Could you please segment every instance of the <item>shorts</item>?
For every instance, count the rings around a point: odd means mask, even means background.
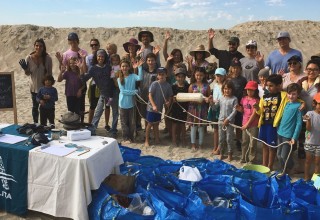
[[[273,127],[273,125],[271,124],[262,124],[259,131],[259,136],[258,138],[263,141],[270,145],[275,146],[276,148],[277,142],[277,128]]]
[[[147,111],[146,118],[147,122],[150,123],[148,122],[153,123],[160,122],[161,120],[161,114],[154,112]]]
[[[318,157],[319,155],[320,157],[320,146],[314,145],[305,144],[304,148],[305,150],[306,151],[311,154]]]

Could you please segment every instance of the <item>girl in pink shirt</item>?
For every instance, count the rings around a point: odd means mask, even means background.
[[[258,119],[259,119],[255,113],[254,105],[259,104],[259,95],[258,86],[257,82],[253,81],[248,81],[245,88],[247,95],[242,98],[240,102],[240,106],[236,106],[238,111],[243,113],[243,118],[241,130],[248,130],[250,134],[254,137],[258,137]],[[244,163],[248,162],[253,163],[256,156],[256,140],[250,138],[246,131],[242,132],[242,144],[241,148],[242,150],[242,154],[240,162]],[[247,152],[249,146],[249,154],[247,159]]]

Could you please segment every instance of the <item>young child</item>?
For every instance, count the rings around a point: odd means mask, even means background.
[[[112,78],[111,77],[111,67],[108,63],[107,56],[108,58],[106,51],[102,49],[99,49],[94,55],[92,62],[92,66],[89,70],[88,74],[85,75],[81,77],[81,78],[84,83],[91,78],[93,78],[100,91],[100,95],[99,99],[93,118],[92,123],[96,130],[97,126],[98,128],[99,121],[104,109],[105,104],[109,105],[112,101],[114,87],[114,83]]]
[[[320,174],[320,93],[317,93],[313,98],[313,105],[315,106],[313,111],[308,111],[304,117],[303,116],[305,123],[306,121],[306,131],[307,129],[306,136],[305,146],[304,148],[306,152],[306,155],[304,178],[307,182],[311,179],[312,175],[310,172],[311,165],[313,161],[313,157],[314,158],[315,168],[314,173],[316,174]]]
[[[224,159],[225,144],[227,144],[228,152],[228,158],[227,158],[229,162],[232,161],[232,157],[234,145],[233,136],[234,138],[234,129],[232,126],[228,126],[230,122],[231,123],[234,123],[235,117],[237,112],[236,107],[238,105],[238,101],[234,94],[235,89],[234,84],[230,80],[226,80],[222,86],[222,90],[223,96],[221,96],[216,104],[220,106],[219,120],[219,136],[220,160]]]
[[[260,70],[258,74],[259,81],[260,83],[258,84],[259,96],[261,99],[263,96],[263,95],[268,93],[268,90],[266,84],[266,80],[270,74],[269,73],[269,68],[264,68]]]
[[[117,45],[113,43],[108,43],[106,46],[107,53],[110,58],[112,54],[117,54]]]
[[[52,75],[46,74],[43,80],[43,84],[44,86],[40,88],[37,94],[36,100],[40,105],[40,124],[44,126],[47,126],[47,120],[49,120],[50,126],[51,128],[55,128],[55,122],[54,124],[55,116],[55,103],[58,99],[58,94],[56,88],[52,87],[55,82],[55,81]]]
[[[77,57],[72,57],[68,60],[67,65],[67,67],[63,66],[61,66],[61,70],[57,81],[59,82],[63,82],[61,81],[66,80],[65,87],[65,92],[68,111],[78,114],[80,113],[80,98],[82,95],[82,90],[83,86],[82,82],[80,78],[80,69],[77,65],[79,61]]]
[[[172,85],[173,94],[174,96],[178,94],[179,93],[186,93],[188,92],[189,84],[185,81],[187,72],[185,68],[177,68],[175,71],[176,83]],[[184,122],[173,120],[171,120],[172,126],[172,142],[174,146],[177,146],[177,139],[181,141],[182,146],[186,146],[185,145],[186,127]],[[189,108],[188,107],[188,102],[182,102],[178,105],[175,98],[172,106],[171,109],[171,117],[184,121],[186,121],[187,117],[187,113],[183,111],[183,109],[179,106],[180,105],[185,109]]]
[[[243,96],[244,89],[247,83],[247,82],[246,78],[242,76],[242,70],[241,63],[238,59],[234,58],[231,62],[229,70],[228,79],[230,79],[232,83],[233,82],[235,89],[233,94],[237,97],[238,101],[239,104]],[[237,149],[241,151],[241,143],[240,141],[242,136],[241,132],[242,133],[240,129],[236,129],[236,141]],[[242,126],[242,113],[238,112],[236,113],[234,124],[238,126]]]
[[[273,170],[274,159],[276,155],[277,149],[276,147],[277,143],[277,128],[279,123],[282,116],[283,110],[285,105],[287,101],[287,96],[286,92],[282,91],[281,92],[282,76],[277,74],[271,74],[267,79],[267,86],[270,93],[266,94],[260,99],[259,106],[255,105],[256,113],[260,116],[258,126],[260,129],[258,138],[263,141],[269,145],[263,144],[263,150],[262,155],[263,159],[261,164],[270,168],[270,170]]]
[[[198,124],[199,123],[203,123],[202,119],[206,120],[208,111],[208,104],[207,104],[212,97],[210,94],[210,88],[205,78],[205,67],[196,67],[194,73],[191,78],[191,84],[188,90],[189,93],[201,93],[206,99],[201,103],[197,102],[189,102],[188,112],[190,113],[187,118],[188,124],[192,125],[191,126],[191,140],[192,150],[194,151],[202,147],[203,143],[204,133],[204,125]],[[198,129],[199,135],[199,146],[196,145],[196,133]]]
[[[138,111],[140,116],[145,119],[146,117],[147,106],[143,103],[143,101],[147,103],[148,102],[149,88],[152,82],[156,81],[157,77],[156,68],[156,61],[157,57],[154,53],[149,53],[146,57],[146,59],[147,69],[143,69],[143,79],[140,83],[140,96],[143,100],[137,102]],[[147,124],[145,120],[145,129]]]
[[[212,89],[213,103],[219,102],[218,101],[223,94],[222,91],[222,86],[226,79],[226,70],[223,68],[217,68],[215,71],[215,80],[211,83]],[[214,140],[213,141],[213,145],[214,147],[212,153],[215,155],[219,155],[220,153],[218,147],[219,140],[218,125],[214,124],[213,127],[214,128],[213,135]],[[219,115],[220,111],[219,106],[213,105],[210,107],[214,110],[212,111],[213,115],[213,122],[218,122]]]
[[[147,114],[146,118],[147,122],[145,142],[145,146],[147,147],[150,145],[149,142],[149,136],[151,128],[152,126],[154,131],[155,141],[157,145],[160,141],[159,136],[159,123],[161,119],[161,113],[163,109],[163,107],[164,103],[167,107],[169,107],[172,100],[172,96],[173,96],[171,85],[166,81],[167,74],[167,70],[165,68],[161,67],[157,69],[157,76],[158,80],[153,82],[150,86],[149,91],[149,99],[147,109]]]
[[[288,157],[287,167],[285,172],[290,173],[294,165],[293,159],[292,158],[292,154],[289,155],[290,151],[290,144],[294,144],[296,149],[296,144],[299,137],[302,125],[302,114],[300,110],[301,103],[297,100],[301,91],[301,87],[296,83],[293,83],[288,85],[286,89],[287,93],[288,101],[284,108],[282,117],[279,126],[277,130],[278,138],[278,144],[285,142],[291,142],[281,145],[279,148],[278,146],[277,155],[280,165],[282,171]]]
[[[237,110],[243,113],[242,127],[240,128],[243,130],[242,135],[242,145],[241,147],[242,151],[242,155],[239,163],[247,163],[245,162],[253,163],[255,162],[257,141],[255,139],[251,139],[245,130],[248,130],[253,137],[257,138],[258,134],[258,118],[256,114],[255,115],[254,105],[259,104],[258,86],[257,82],[253,81],[249,81],[246,85],[245,89],[247,94],[241,99],[240,104],[237,108]],[[249,155],[247,156],[248,146],[249,148]]]
[[[119,113],[118,107],[119,91],[117,80],[117,73],[120,69],[120,56],[117,54],[114,53],[110,55],[111,73],[111,78],[113,79],[115,87],[113,94],[113,101],[110,105],[106,105],[105,112],[105,129],[109,132],[113,133],[114,135],[117,133],[116,129],[118,121]],[[109,126],[110,112],[110,106],[112,109],[113,118],[112,127]]]
[[[118,85],[120,90],[119,99],[120,115],[123,139],[125,144],[128,144],[134,141],[135,119],[135,110],[134,108],[135,104],[135,100],[134,98],[137,91],[136,88],[136,81],[141,81],[143,76],[142,67],[143,61],[141,58],[138,63],[134,63],[133,69],[138,67],[139,74],[130,73],[131,69],[131,61],[127,59],[123,59],[120,63],[121,70],[119,72],[119,77],[117,80]]]

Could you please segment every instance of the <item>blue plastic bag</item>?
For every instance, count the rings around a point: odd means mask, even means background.
[[[139,149],[130,148],[125,146],[119,145],[120,151],[122,155],[124,162],[132,162],[136,160],[140,157],[141,153],[141,150]]]
[[[318,190],[313,186],[313,181],[305,182],[302,178],[294,183],[292,187],[293,193],[295,197],[295,201],[300,204],[304,207],[306,208],[306,216],[304,219],[312,220],[315,219],[320,219],[320,194]]]

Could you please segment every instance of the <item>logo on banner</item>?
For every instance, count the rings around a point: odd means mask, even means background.
[[[10,188],[8,183],[11,181],[16,182],[13,175],[7,174],[3,163],[2,157],[0,155],[0,177],[2,184],[4,190],[0,193],[0,197],[5,197],[7,199],[12,199],[10,192],[9,193]]]

